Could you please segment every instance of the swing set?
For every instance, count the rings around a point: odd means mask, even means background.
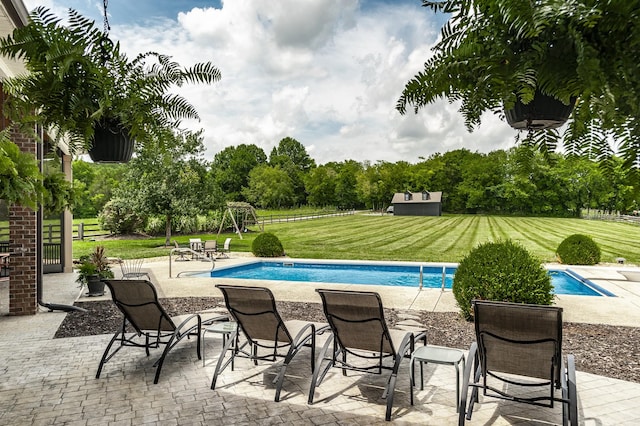
[[[261,231],[264,232],[264,228],[262,223],[258,221],[258,220],[255,210],[251,204],[244,202],[227,202],[227,208],[224,213],[219,227],[218,236],[219,236],[228,220],[230,221],[234,230],[238,235],[240,239],[243,239],[242,233],[247,231],[248,226],[258,225]]]

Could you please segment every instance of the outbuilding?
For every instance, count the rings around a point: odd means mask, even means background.
[[[442,212],[442,192],[430,192],[426,191],[418,192],[407,192],[394,194],[392,201],[393,211],[394,215],[401,216],[441,216]]]

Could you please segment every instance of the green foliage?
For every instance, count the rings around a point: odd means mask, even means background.
[[[110,200],[104,207],[98,217],[99,223],[102,228],[116,234],[131,234],[143,229],[145,221],[145,217],[139,214],[132,208],[130,203],[121,198],[115,197]]]
[[[40,124],[46,129],[57,128],[56,137],[68,141],[73,148],[89,146],[96,123],[105,118],[118,119],[137,142],[145,143],[151,138],[159,136],[165,127],[177,127],[183,119],[199,119],[197,111],[185,98],[170,91],[172,87],[190,83],[212,83],[221,79],[220,71],[210,63],[197,63],[189,68],[183,68],[169,57],[155,52],[142,53],[131,61],[121,50],[119,42],[112,43],[104,32],[89,19],[70,9],[68,23],[64,23],[46,8],[38,7],[30,15],[30,23],[0,40],[0,52],[9,58],[24,61],[28,73],[3,81],[5,88],[12,94],[5,110],[15,120],[32,129],[34,123]]]
[[[75,160],[72,164],[74,195],[73,213],[74,217],[83,218],[89,218],[96,217],[103,208],[106,203],[112,198],[114,192],[119,185],[127,169],[127,165],[123,164],[100,164],[92,163],[80,160]]]
[[[172,227],[176,225],[192,230],[197,228],[196,224],[175,223],[174,218],[185,217],[195,221],[195,216],[220,209],[223,199],[222,194],[207,172],[207,163],[201,158],[204,148],[201,132],[176,132],[165,130],[160,138],[151,141],[141,150],[140,154],[127,165],[127,172],[115,194],[129,203],[134,211],[143,216],[164,216],[166,244],[170,243]]]
[[[68,181],[63,173],[59,171],[53,171],[49,170],[43,177],[43,186],[45,190],[42,203],[46,213],[48,214],[55,213],[61,213],[65,208],[72,207],[73,205],[75,193],[72,186],[72,183]]]
[[[575,265],[594,265],[600,262],[601,252],[599,247],[592,238],[586,235],[579,234],[575,234],[568,237],[560,243],[556,251],[557,256],[559,261],[564,264]]]
[[[241,191],[249,185],[249,175],[252,169],[260,165],[266,164],[267,156],[261,148],[253,144],[248,145],[244,144],[227,147],[215,155],[214,160],[211,166],[211,173],[215,182],[225,194],[227,201],[247,201]]]
[[[279,257],[284,255],[284,250],[282,244],[276,235],[268,232],[264,232],[257,236],[252,243],[251,250],[254,255],[258,257]]]
[[[565,149],[570,153],[607,159],[618,151],[625,162],[625,168],[639,178],[637,158],[640,154],[640,126],[635,118],[640,114],[640,75],[636,72],[640,49],[638,1],[618,0],[603,2],[580,0],[445,0],[440,1],[423,1],[424,5],[434,11],[447,13],[450,18],[441,31],[441,38],[435,46],[433,55],[425,61],[424,69],[406,84],[396,108],[403,114],[411,106],[415,111],[442,98],[454,102],[461,102],[460,110],[469,129],[477,126],[486,110],[501,114],[503,107],[511,108],[518,98],[527,105],[538,90],[568,104],[572,98],[579,98],[563,137]],[[558,135],[545,135],[540,146],[543,151],[552,150],[558,142]]]
[[[293,206],[295,197],[293,183],[288,174],[279,167],[274,167],[263,165],[254,168],[251,172],[249,178],[249,186],[242,191],[246,199],[251,203],[263,208],[280,208]]]
[[[0,198],[11,204],[18,204],[33,208],[36,208],[38,201],[45,191],[41,182],[42,178],[35,156],[33,154],[22,152],[19,147],[8,139],[8,135],[5,130],[0,133]]]
[[[460,262],[454,278],[453,293],[463,316],[469,320],[472,316],[472,309],[471,302],[475,299],[550,305],[553,299],[551,279],[539,261],[534,257],[523,247],[511,241],[507,241],[481,244],[475,248]]]
[[[100,245],[95,247],[94,251],[90,254],[81,258],[81,264],[78,270],[78,277],[75,281],[82,286],[86,285],[90,276],[97,276],[101,279],[113,278],[114,276],[113,272],[111,271],[106,253],[105,247]]]

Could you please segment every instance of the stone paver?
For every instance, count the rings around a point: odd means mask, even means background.
[[[350,373],[345,378],[339,370],[331,371],[317,390],[314,405],[307,405],[307,393],[310,380],[308,351],[301,352],[288,369],[280,403],[273,402],[274,388],[272,381],[278,367],[264,362],[256,366],[246,360],[238,359],[235,371],[226,370],[221,376],[215,391],[209,389],[220,342],[219,337],[208,335],[207,360],[205,367],[195,354],[195,340],[184,341],[169,354],[158,385],[153,384],[154,370],[153,363],[160,353],[156,350],[147,358],[141,349],[125,348],[106,364],[100,379],[94,377],[101,356],[110,336],[104,335],[62,339],[52,339],[66,313],[43,311],[34,316],[24,317],[0,316],[0,370],[3,374],[0,383],[0,425],[136,425],[143,424],[182,425],[268,425],[272,424],[345,425],[384,425],[385,401],[380,397],[387,377]],[[425,390],[415,389],[416,406],[409,404],[408,362],[404,362],[398,378],[392,420],[392,424],[457,425],[455,406],[455,380],[450,366],[425,365]],[[640,384],[578,372],[577,378],[581,424],[586,425],[640,425]],[[516,424],[556,424],[561,422],[561,408],[545,409],[482,398],[469,424],[511,425]],[[209,278],[168,278],[167,260],[158,260],[145,265],[152,271],[152,278],[164,295],[171,297],[193,295],[220,296]],[[415,325],[409,308],[422,309],[419,299],[424,298],[433,310],[450,306],[450,293],[401,291],[388,296],[385,288],[376,287],[381,293],[385,306],[402,308],[408,328]],[[79,293],[72,274],[45,275],[45,299],[53,303],[72,304]],[[278,299],[289,300],[317,296],[310,286],[296,294],[284,283],[269,283]],[[623,303],[614,304],[623,310],[640,306],[629,290]],[[598,311],[603,300],[582,300],[580,309]],[[606,281],[612,287],[634,289],[631,282]],[[580,318],[580,312],[574,312],[573,302],[565,305],[565,313]],[[604,320],[621,321],[605,309]],[[588,269],[592,279],[598,279],[598,269]],[[639,315],[625,311],[618,311],[617,316]],[[603,276],[605,281],[618,277],[609,273]],[[190,265],[171,265],[175,268],[194,267]],[[232,258],[223,262],[242,261]]]

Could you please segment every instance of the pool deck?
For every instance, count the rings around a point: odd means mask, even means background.
[[[309,379],[307,351],[303,351],[292,363],[287,373],[281,403],[272,402],[274,390],[270,380],[277,371],[268,362],[256,366],[239,359],[235,371],[225,371],[215,392],[209,389],[220,339],[207,334],[207,357],[205,366],[196,358],[193,342],[183,342],[170,353],[158,385],[153,384],[155,352],[149,359],[141,350],[125,349],[106,365],[102,377],[95,380],[95,372],[110,335],[52,339],[67,313],[42,311],[36,315],[22,317],[0,316],[0,357],[4,374],[0,387],[0,424],[46,425],[51,424],[84,425],[192,424],[205,425],[252,424],[384,424],[385,403],[380,397],[385,377],[354,375],[345,376],[332,371],[319,389],[313,406],[306,403]],[[563,307],[565,321],[631,326],[640,325],[640,268],[624,265],[573,267],[574,271],[619,297],[557,296],[556,304]],[[412,408],[408,396],[408,363],[404,363],[399,376],[391,424],[418,424],[441,425],[458,424],[455,409],[455,371],[451,366],[427,365],[424,390],[416,392],[416,403]],[[622,381],[579,371],[577,375],[580,420],[583,425],[640,425],[640,384]],[[256,283],[240,280],[201,278],[174,278],[179,271],[209,269],[208,263],[198,261],[172,262],[170,279],[168,258],[148,260],[144,265],[162,297],[208,296],[221,297],[213,282]],[[470,425],[557,424],[561,422],[560,407],[544,409],[486,398],[475,410]],[[379,292],[385,306],[404,310],[457,311],[451,291],[376,286],[350,285],[359,290],[369,289]],[[77,287],[74,274],[45,275],[44,302],[67,304],[86,299]],[[314,288],[333,286],[304,283],[259,282],[271,289],[278,300],[321,302]],[[244,254],[232,253],[230,258],[217,261],[217,267],[248,261]],[[6,296],[6,284],[0,283],[0,292]]]

